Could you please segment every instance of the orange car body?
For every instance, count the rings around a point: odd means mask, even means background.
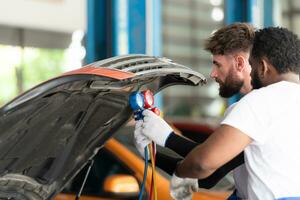
[[[117,157],[120,161],[134,172],[134,177],[140,182],[142,182],[143,176],[144,165],[144,161],[134,153],[132,152],[118,141],[112,138],[105,144],[104,148]],[[193,200],[222,200],[227,199],[231,192],[220,192],[214,191],[204,190],[193,194]],[[157,183],[156,181],[157,187],[158,200],[170,200],[172,199],[169,193],[169,184],[170,184],[169,180],[160,174],[156,173]],[[71,194],[66,194],[60,193],[54,200],[74,200],[75,195]],[[148,175],[152,173],[151,166],[148,169],[148,174],[146,182],[146,190],[149,195],[151,180],[151,176]],[[81,196],[81,200],[107,200],[110,198],[96,197],[89,196],[83,195],[85,196]]]

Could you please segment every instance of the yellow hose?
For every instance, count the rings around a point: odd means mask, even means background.
[[[153,186],[154,196],[154,200],[157,200],[157,194],[156,179],[156,175],[155,160],[155,153],[153,147],[152,149],[152,144],[155,145],[153,142],[150,144],[149,145],[150,155],[151,159],[152,171],[152,180]]]

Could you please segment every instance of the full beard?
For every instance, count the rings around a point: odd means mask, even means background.
[[[224,82],[220,81],[222,80],[216,79],[220,86],[219,90],[219,94],[221,97],[228,98],[233,96],[234,95],[239,93],[244,83],[244,81],[240,79],[232,73],[229,73],[231,74],[227,76]]]

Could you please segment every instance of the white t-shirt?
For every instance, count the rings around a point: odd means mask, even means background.
[[[245,148],[245,163],[248,174],[248,182],[247,186],[248,198],[252,200],[260,199],[267,200],[271,200],[290,197],[300,197],[300,84],[282,81],[251,92],[240,100],[221,123],[229,125],[238,129],[253,139],[253,142]]]
[[[248,173],[245,164],[243,164],[233,170],[233,176],[235,184],[235,187],[237,191],[237,197],[244,200],[248,199],[247,189],[248,179]]]
[[[245,164],[243,164],[233,170],[233,176],[235,184],[236,191],[237,191],[236,195],[241,199],[248,199],[247,197],[247,193],[248,175],[247,170]],[[224,114],[224,120],[227,116],[229,112],[230,113],[233,108],[235,107],[236,103],[235,103],[231,105],[226,109],[226,110]]]

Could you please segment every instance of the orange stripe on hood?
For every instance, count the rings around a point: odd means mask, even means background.
[[[62,76],[68,75],[85,74],[89,74],[94,75],[103,76],[120,80],[131,78],[135,76],[134,73],[121,71],[121,70],[106,68],[102,68],[100,67],[98,68],[90,66],[86,66],[88,67],[85,67],[75,70],[64,73]]]

